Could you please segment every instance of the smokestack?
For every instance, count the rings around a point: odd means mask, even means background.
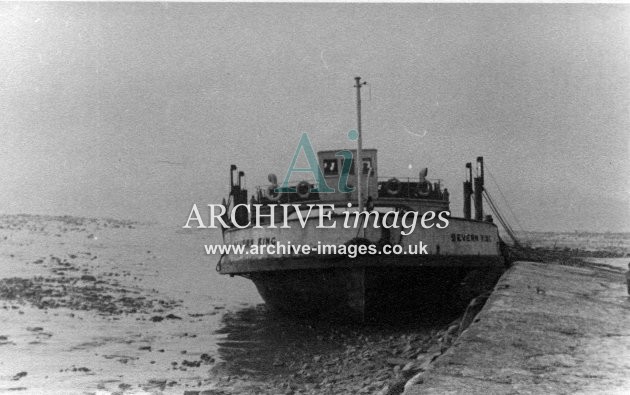
[[[477,176],[474,180],[474,196],[475,216],[475,220],[483,221],[483,198],[482,194],[484,187],[484,178],[483,157],[477,157]]]
[[[471,197],[473,192],[472,183],[472,166],[470,162],[466,164],[467,173],[466,176],[466,180],[463,184],[464,204],[464,219],[472,219],[471,202]]]

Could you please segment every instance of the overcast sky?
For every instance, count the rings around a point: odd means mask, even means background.
[[[407,4],[403,5],[195,4],[1,3],[0,8],[0,181],[0,212],[61,214],[159,220],[184,225],[192,204],[218,203],[226,195],[229,165],[235,163],[248,174],[248,186],[265,183],[270,171],[283,177],[301,133],[308,132],[316,150],[352,147],[345,134],[356,125],[354,76],[362,76],[369,84],[364,91],[364,146],[379,149],[379,174],[407,177],[426,165],[430,177],[442,178],[451,192],[453,212],[461,216],[463,165],[481,154],[521,224],[528,230],[555,230],[630,231],[630,7],[605,5],[549,5]],[[495,199],[502,197],[491,177],[486,186]]]

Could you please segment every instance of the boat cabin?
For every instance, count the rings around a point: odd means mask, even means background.
[[[274,173],[269,175],[270,185],[257,187],[256,193],[252,197],[251,203],[272,204],[311,202],[357,202],[358,196],[356,170],[352,159],[347,163],[348,158],[356,158],[356,150],[335,150],[319,151],[317,155],[319,165],[326,185],[334,191],[325,193],[317,191],[318,182],[312,179],[291,183],[290,187],[295,188],[293,192],[280,193],[276,191],[278,180]],[[362,164],[361,168],[362,184],[362,195],[364,199],[370,198],[376,204],[410,205],[414,207],[419,206],[413,202],[422,202],[424,207],[448,210],[449,200],[449,193],[447,189],[442,189],[441,180],[426,179],[427,172],[426,168],[420,171],[417,178],[407,178],[385,177],[379,176],[379,167],[376,149],[363,149],[362,154]],[[240,181],[239,177],[238,188],[240,192]],[[245,202],[242,197],[238,201]]]
[[[318,152],[318,161],[327,185],[336,191],[329,193],[320,193],[320,200],[325,202],[332,201],[357,201],[358,198],[357,177],[355,166],[351,158],[347,164],[344,155],[339,153],[351,153],[353,158],[357,157],[357,150],[331,150]],[[361,167],[362,185],[362,190],[364,198],[371,196],[375,198],[378,192],[377,171],[377,149],[364,149],[362,152],[362,163]],[[344,192],[344,190],[355,190],[352,192]]]

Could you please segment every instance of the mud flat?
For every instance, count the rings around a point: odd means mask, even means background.
[[[0,215],[0,393],[37,394],[187,394],[191,395],[262,394],[350,394],[388,391],[413,375],[421,357],[445,350],[445,329],[454,326],[460,312],[444,312],[430,305],[426,316],[412,313],[419,320],[407,324],[357,325],[335,325],[318,320],[298,321],[275,315],[265,308],[252,285],[247,280],[237,278],[226,281],[215,272],[216,258],[205,255],[203,243],[220,241],[207,234],[178,232],[167,226],[106,219],[23,215]]]
[[[630,298],[627,293],[624,272],[618,267],[593,263],[585,265],[566,265],[520,261],[515,263],[502,277],[484,307],[471,324],[452,345],[427,368],[406,383],[404,394],[454,394],[589,393],[630,393]]]

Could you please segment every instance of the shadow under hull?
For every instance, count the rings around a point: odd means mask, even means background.
[[[426,314],[431,315],[464,308],[472,298],[492,288],[504,270],[503,259],[495,256],[481,257],[473,265],[459,266],[388,266],[338,267],[314,269],[271,271],[249,273],[245,276],[254,282],[261,296],[272,309],[292,316],[324,319],[334,321],[351,321],[356,322],[397,320],[407,316],[411,317]]]

